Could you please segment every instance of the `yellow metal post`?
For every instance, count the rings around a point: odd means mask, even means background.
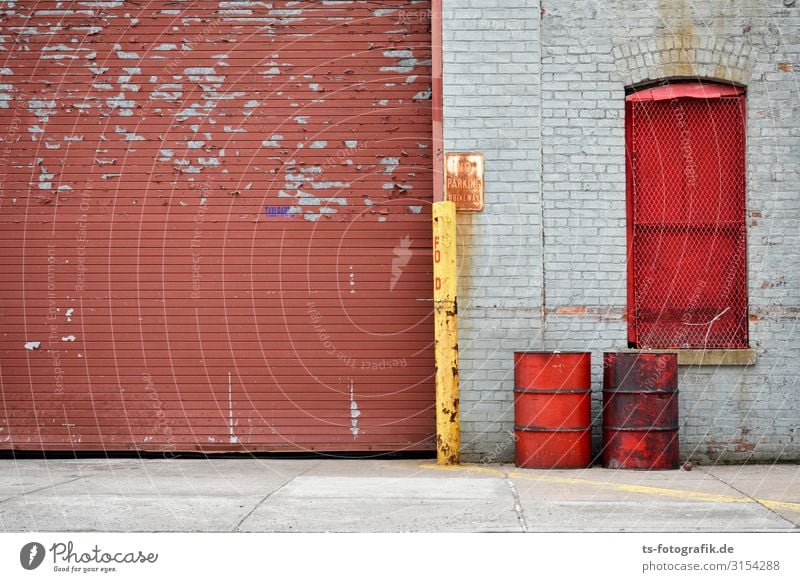
[[[437,460],[439,464],[451,465],[460,464],[460,436],[457,313],[456,246],[456,204],[450,201],[441,201],[433,203],[433,252],[434,300],[436,391]]]

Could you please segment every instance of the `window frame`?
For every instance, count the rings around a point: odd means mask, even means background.
[[[625,143],[626,203],[627,300],[626,314],[628,347],[635,349],[689,350],[750,350],[748,265],[747,254],[747,171],[746,157],[747,143],[746,88],[736,84],[713,81],[704,81],[681,79],[667,79],[654,83],[627,88],[624,115]],[[639,330],[641,323],[637,317],[637,299],[635,226],[635,199],[636,195],[634,179],[634,128],[633,103],[637,101],[662,101],[685,98],[714,99],[738,97],[741,104],[741,149],[739,153],[742,161],[741,206],[741,216],[744,253],[742,257],[744,299],[743,330],[743,341],[742,345],[710,348],[705,345],[674,346],[665,341],[662,345],[641,345]],[[729,298],[727,303],[734,306],[734,301]]]

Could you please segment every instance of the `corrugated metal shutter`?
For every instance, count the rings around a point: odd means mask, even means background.
[[[744,150],[745,104],[743,90],[736,87],[696,83],[666,85],[629,95],[627,105],[629,164],[629,239],[632,246],[629,275],[629,337],[636,348],[744,348],[748,346]]]
[[[0,416],[0,447],[24,449],[141,450],[430,450],[434,431],[431,299],[430,208],[432,179],[429,2],[378,1],[296,2],[84,2],[5,3],[2,24],[4,47],[0,84],[3,183],[0,204],[2,274],[0,291],[2,410]]]

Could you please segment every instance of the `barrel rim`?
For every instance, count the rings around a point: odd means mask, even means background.
[[[620,465],[614,468],[606,465],[606,463],[601,463],[604,468],[616,471],[616,470],[633,471],[646,471],[650,472],[655,471],[672,471],[680,469],[680,460],[676,464],[668,466],[658,467],[648,467],[630,466],[626,466]]]
[[[587,355],[591,356],[592,352],[590,351],[539,351],[534,350],[530,351],[514,351],[514,355],[519,354],[524,355],[528,354],[547,355]]]
[[[679,431],[680,425],[659,426],[639,427],[634,427],[630,426],[626,427],[602,425],[602,430],[606,430],[618,432],[675,432]]]
[[[626,352],[613,351],[609,352],[603,352],[604,357],[612,355],[615,356],[619,355],[628,356],[647,356],[651,355],[656,356],[663,355],[670,356],[674,356],[677,358],[677,353],[673,351],[646,351]]]
[[[591,431],[591,424],[584,427],[549,427],[529,426],[525,427],[514,424],[514,430],[520,432],[587,432]]]
[[[587,388],[574,389],[570,388],[566,389],[549,389],[523,388],[514,386],[513,393],[526,394],[591,394],[592,390],[591,387]]]
[[[678,395],[680,391],[677,387],[673,390],[645,389],[632,390],[630,389],[619,389],[603,387],[602,393],[619,394],[647,394],[660,393],[674,395]]]
[[[574,465],[551,465],[545,466],[544,464],[535,466],[529,466],[515,459],[515,467],[522,469],[533,470],[573,470],[590,468],[592,465],[591,458],[586,464]]]

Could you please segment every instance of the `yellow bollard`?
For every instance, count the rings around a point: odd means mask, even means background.
[[[433,203],[433,253],[434,297],[436,409],[436,421],[437,463],[444,465],[455,465],[460,463],[460,436],[457,313],[456,236],[456,207],[453,201],[441,201]]]

